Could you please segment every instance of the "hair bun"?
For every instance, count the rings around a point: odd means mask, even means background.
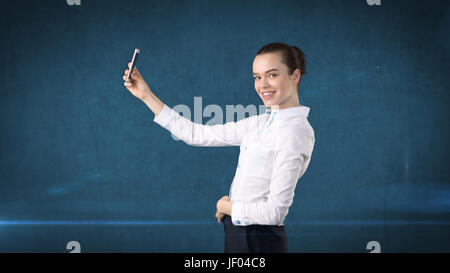
[[[299,48],[295,46],[291,46],[291,48],[293,48],[295,50],[297,63],[302,75],[305,74],[306,74],[305,55],[304,54]]]

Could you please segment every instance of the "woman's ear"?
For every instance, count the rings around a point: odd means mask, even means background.
[[[298,68],[293,72],[292,76],[294,81],[295,79],[297,85],[298,84],[299,84],[301,77],[301,73],[299,69]]]

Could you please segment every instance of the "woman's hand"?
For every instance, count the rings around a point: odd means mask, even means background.
[[[217,218],[219,223],[221,223],[225,215],[230,215],[231,217],[231,210],[232,202],[231,204],[230,199],[228,196],[224,196],[220,199],[219,199],[216,205],[217,209],[216,214],[216,218]]]
[[[151,91],[150,89],[139,72],[136,66],[135,66],[131,73],[129,81],[124,83],[125,87],[136,97],[141,100],[143,100],[148,96],[150,95]],[[123,79],[125,81],[128,73],[129,69],[125,69]],[[130,68],[131,64],[131,63],[132,62],[128,63],[128,68]]]

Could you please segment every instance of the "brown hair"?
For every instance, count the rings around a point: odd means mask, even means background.
[[[264,46],[258,51],[256,55],[261,55],[261,54],[277,52],[281,53],[281,62],[288,67],[288,75],[292,75],[294,71],[298,68],[300,71],[301,75],[306,74],[305,60],[305,56],[303,52],[297,47],[288,45],[283,43],[275,42],[276,43],[271,43]],[[301,81],[301,76],[300,79]]]

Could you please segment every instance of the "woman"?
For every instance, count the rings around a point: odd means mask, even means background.
[[[130,81],[123,84],[135,96],[144,102],[155,114],[154,121],[171,132],[175,136],[191,146],[241,146],[237,169],[230,190],[230,196],[223,196],[217,203],[216,219],[224,223],[225,237],[225,252],[288,252],[287,238],[283,222],[293,201],[295,188],[298,180],[305,172],[309,164],[315,141],[314,132],[307,119],[310,108],[299,104],[298,88],[302,75],[306,73],[304,54],[299,48],[280,43],[272,43],[260,48],[253,61],[253,73],[255,89],[267,108],[266,113],[249,117],[236,122],[231,122],[209,126],[193,123],[162,103],[150,89],[137,69],[133,69]],[[127,69],[123,78],[126,79]]]

